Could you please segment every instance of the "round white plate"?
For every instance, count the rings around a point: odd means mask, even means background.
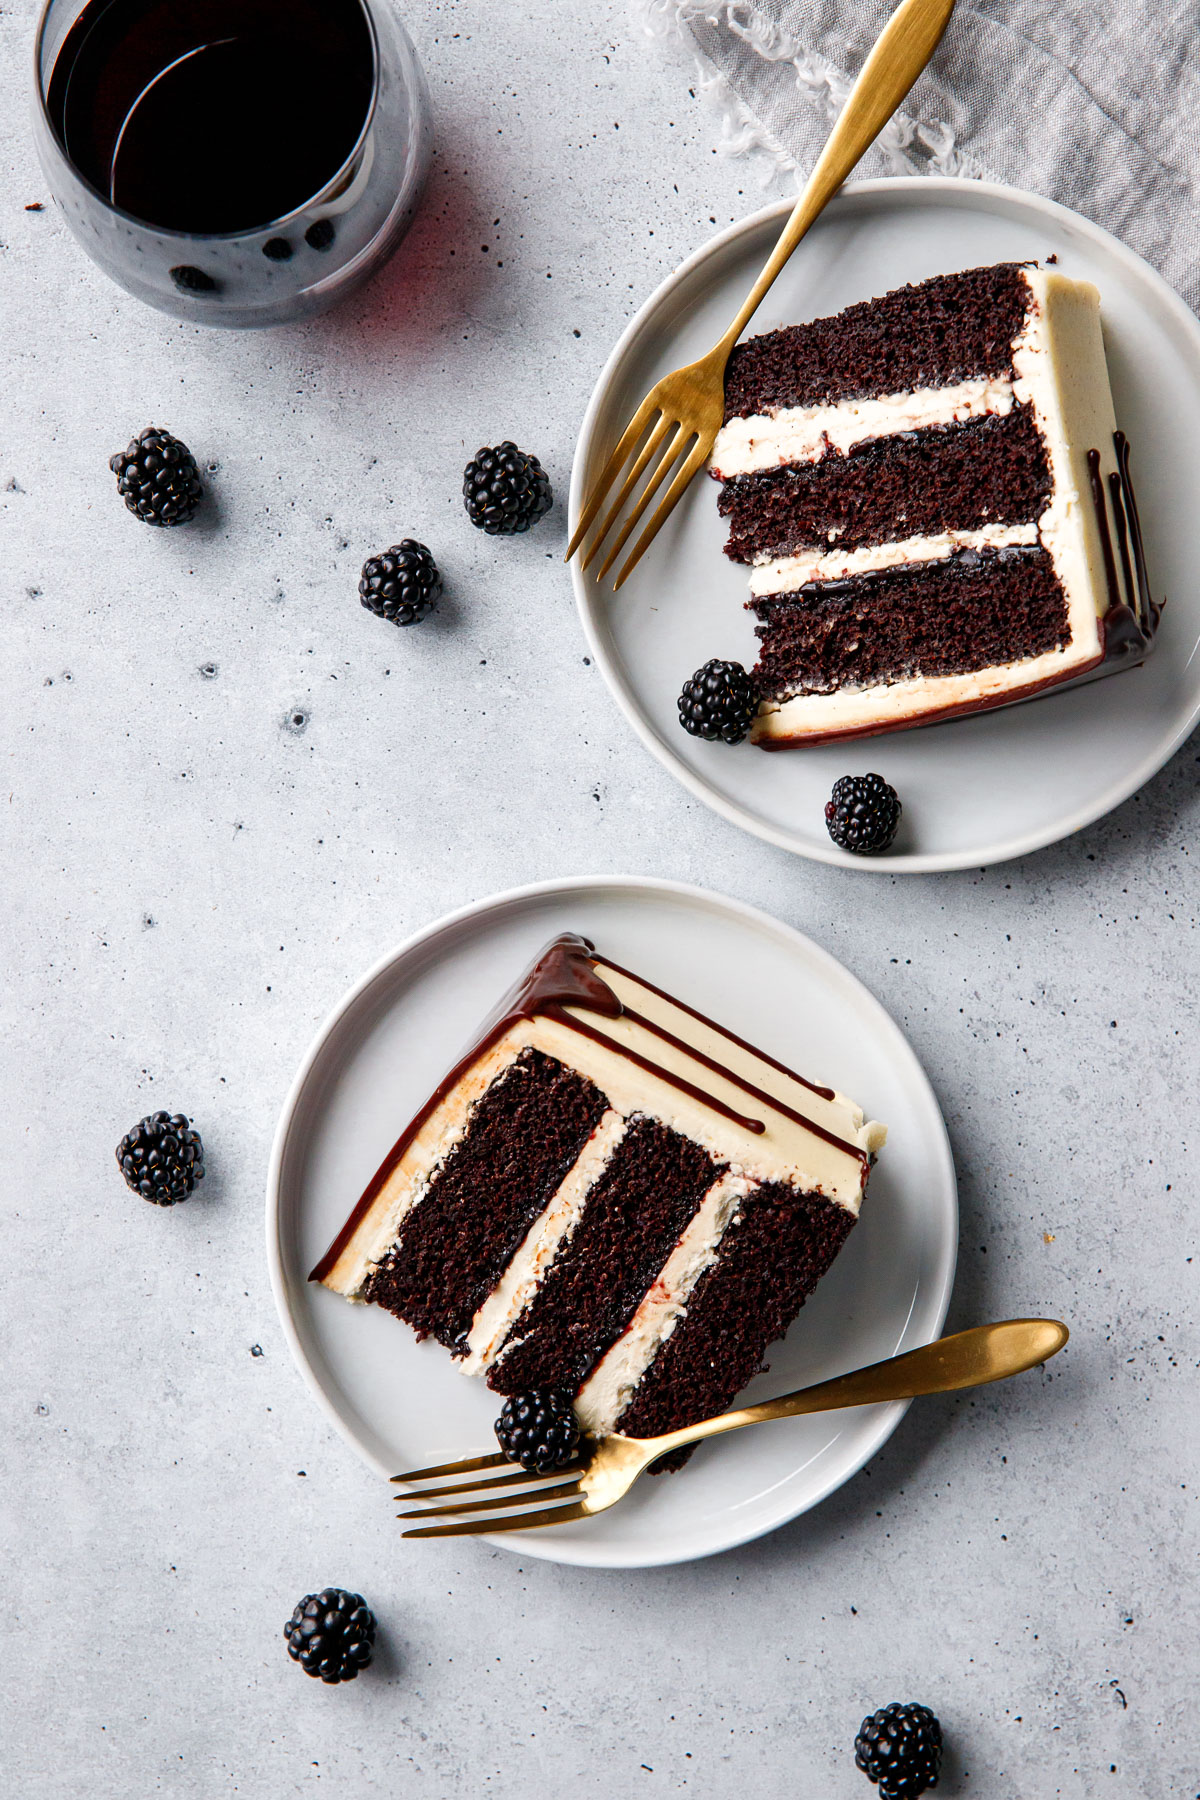
[[[616,595],[573,566],[577,600],[590,647],[616,698],[643,741],[687,788],[725,817],[777,845],[823,861],[886,873],[975,867],[1040,848],[1090,823],[1133,793],[1166,762],[1200,716],[1200,591],[1195,560],[1195,496],[1200,490],[1200,323],[1150,266],[1100,228],[1054,203],[998,185],[925,177],[853,183],[834,200],[779,278],[749,328],[755,333],[829,314],[907,282],[991,262],[1058,257],[1061,270],[1098,287],[1118,421],[1129,436],[1153,589],[1168,602],[1155,653],[1142,669],[1000,711],[881,738],[773,753],[694,740],[679,727],[675,703],[684,679],[711,657],[735,658],[750,668],[757,656],[744,569],[725,559],[715,483],[698,477],[627,584]],[[791,203],[783,200],[716,236],[664,282],[631,322],[600,377],[584,422],[572,476],[572,525],[584,492],[644,393],[662,374],[703,354],[725,329],[770,251]],[[905,811],[896,850],[883,858],[853,858],[833,845],[825,830],[822,808],[837,775],[878,769],[900,791]]]
[[[354,1305],[305,1279],[406,1122],[473,1037],[484,1015],[547,939],[568,929],[590,935],[608,953],[796,1068],[837,1085],[890,1127],[861,1219],[836,1263],[748,1393],[765,1398],[925,1343],[940,1334],[952,1283],[957,1232],[956,1185],[945,1129],[930,1085],[900,1030],[860,983],[808,938],[746,905],[691,887],[650,879],[583,878],[539,884],[478,902],[436,923],[384,958],[340,1003],[319,1033],[288,1095],[277,1132],[268,1182],[267,1239],[273,1286],[285,1333],[301,1370],[327,1415],[381,1477],[492,1449],[498,1398],[456,1368],[447,1352],[377,1308]],[[811,1507],[855,1473],[889,1436],[905,1410],[897,1404],[771,1424],[701,1447],[684,1472],[643,1481],[626,1501],[593,1520],[489,1540],[521,1554],[581,1565],[625,1567],[665,1564],[717,1552],[760,1535]],[[437,1557],[436,1541],[413,1553]],[[381,1508],[395,1495],[381,1486]]]

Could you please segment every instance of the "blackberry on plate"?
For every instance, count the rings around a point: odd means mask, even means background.
[[[931,1710],[923,1705],[894,1703],[864,1718],[855,1741],[855,1764],[878,1786],[879,1800],[913,1800],[937,1786],[943,1749],[943,1736],[939,1722]]]
[[[745,738],[758,707],[758,697],[752,680],[740,662],[712,659],[695,673],[685,684],[678,701],[680,724],[691,734],[711,741],[720,740],[733,746]]]
[[[572,1406],[571,1395],[564,1390],[544,1389],[510,1396],[506,1401],[494,1429],[504,1455],[531,1473],[545,1474],[561,1468],[570,1461],[580,1441],[580,1431]]]
[[[377,1621],[361,1595],[337,1588],[327,1588],[300,1600],[283,1629],[290,1657],[310,1675],[330,1684],[351,1680],[371,1662]]]
[[[413,539],[405,539],[381,554],[368,559],[363,567],[359,585],[362,606],[399,626],[409,626],[422,620],[434,607],[442,588],[441,576],[431,553],[426,546]]]
[[[525,531],[551,508],[553,496],[549,479],[536,456],[521,450],[512,441],[506,440],[497,446],[481,448],[464,469],[463,490],[465,508],[472,523],[490,534],[512,534]]]
[[[121,1141],[116,1150],[116,1157],[127,1185],[147,1200],[162,1207],[186,1200],[204,1174],[203,1146],[199,1133],[191,1128],[186,1115],[157,1111],[141,1120]]]
[[[118,487],[128,509],[145,522],[157,526],[173,526],[188,522],[195,512],[203,493],[197,465],[187,446],[169,432],[150,426],[128,445],[126,450],[110,457],[109,467],[117,477]]]
[[[824,808],[827,830],[834,843],[853,854],[874,855],[887,851],[895,839],[902,813],[902,805],[896,792],[879,774],[869,773],[862,776],[844,776],[835,782],[830,800]]]

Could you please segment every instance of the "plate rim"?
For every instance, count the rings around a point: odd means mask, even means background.
[[[835,955],[798,928],[751,903],[693,883],[637,874],[597,874],[556,877],[513,887],[466,902],[417,929],[377,959],[336,1001],[320,1022],[288,1088],[274,1132],[267,1173],[265,1218],[268,1270],[276,1312],[294,1364],[325,1417],[367,1466],[386,1478],[391,1472],[364,1446],[323,1385],[307,1354],[293,1313],[284,1253],[281,1204],[284,1164],[308,1088],[339,1029],[367,997],[374,984],[440,937],[475,919],[516,910],[538,900],[592,892],[635,891],[683,899],[775,933],[853,985],[885,1034],[891,1034],[906,1052],[936,1125],[937,1176],[927,1185],[944,1197],[948,1211],[935,1262],[931,1341],[943,1331],[955,1280],[959,1226],[957,1179],[948,1130],[938,1095],[906,1032],[868,986]],[[563,1540],[550,1531],[482,1536],[476,1541],[517,1554],[567,1566],[619,1569],[668,1566],[726,1552],[772,1532],[816,1506],[860,1472],[894,1432],[912,1402],[902,1400],[878,1407],[878,1421],[852,1465],[824,1483],[798,1507],[784,1507],[777,1515],[733,1533],[711,1547],[673,1549],[668,1545],[651,1555],[589,1553],[587,1538]]]
[[[577,611],[585,638],[610,694],[642,743],[673,778],[711,810],[753,836],[809,860],[862,872],[891,875],[954,872],[988,867],[1034,853],[1066,839],[1120,807],[1158,773],[1193,732],[1200,717],[1200,683],[1185,721],[1094,801],[1079,807],[1052,827],[1014,835],[972,851],[910,852],[874,858],[853,857],[832,843],[801,841],[796,834],[761,818],[737,801],[728,798],[682,759],[642,714],[610,657],[597,625],[595,601],[576,556],[570,566]],[[1059,202],[1010,185],[963,177],[918,175],[863,179],[845,183],[826,210],[835,214],[847,199],[862,197],[932,196],[946,203],[982,197],[996,210],[1017,204],[1082,233],[1122,264],[1135,280],[1148,283],[1191,345],[1200,382],[1200,321],[1155,267],[1106,229]],[[650,315],[710,257],[793,209],[796,196],[783,196],[717,232],[668,273],[644,300],[621,333],[598,376],[584,414],[573,459],[568,502],[568,533],[573,533],[581,510],[584,467],[591,455],[598,416],[622,363],[648,324]]]

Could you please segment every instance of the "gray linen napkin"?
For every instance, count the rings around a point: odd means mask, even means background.
[[[859,168],[862,175],[921,172],[973,176],[1034,190],[1073,208],[1107,228],[1155,265],[1196,311],[1200,306],[1200,0],[988,0],[960,0],[946,36],[908,101]],[[642,19],[654,35],[685,29],[706,66],[706,85],[726,115],[726,148],[767,150],[778,164],[808,171],[874,39],[892,9],[892,0],[641,0]]]

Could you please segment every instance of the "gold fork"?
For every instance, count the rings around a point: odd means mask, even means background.
[[[584,557],[582,567],[589,567],[657,452],[658,459],[626,521],[619,530],[596,576],[602,582],[667,475],[686,451],[686,457],[613,584],[618,590],[645,552],[698,470],[706,463],[723,420],[725,364],[739,336],[805,234],[894,113],[930,59],[949,22],[955,0],[902,0],[874,45],[806,185],[764,269],[726,333],[704,358],[664,376],[646,395],[589,492],[566,553],[568,562],[587,536],[613,484],[650,428]]]
[[[424,1489],[417,1497],[423,1502],[453,1496],[448,1504],[424,1505],[397,1515],[403,1520],[489,1512],[489,1517],[406,1530],[404,1537],[421,1538],[468,1535],[551,1526],[591,1516],[616,1504],[650,1465],[669,1452],[709,1437],[764,1421],[976,1387],[1017,1374],[1049,1359],[1068,1341],[1068,1327],[1053,1319],[1022,1319],[986,1325],[946,1337],[924,1347],[770,1401],[748,1406],[661,1436],[641,1440],[614,1433],[583,1449],[571,1463],[544,1478],[514,1467],[497,1453],[392,1477],[405,1484],[496,1469],[514,1471]],[[481,1500],[463,1498],[488,1488],[509,1490]],[[529,1514],[514,1509],[551,1500],[556,1504]]]

